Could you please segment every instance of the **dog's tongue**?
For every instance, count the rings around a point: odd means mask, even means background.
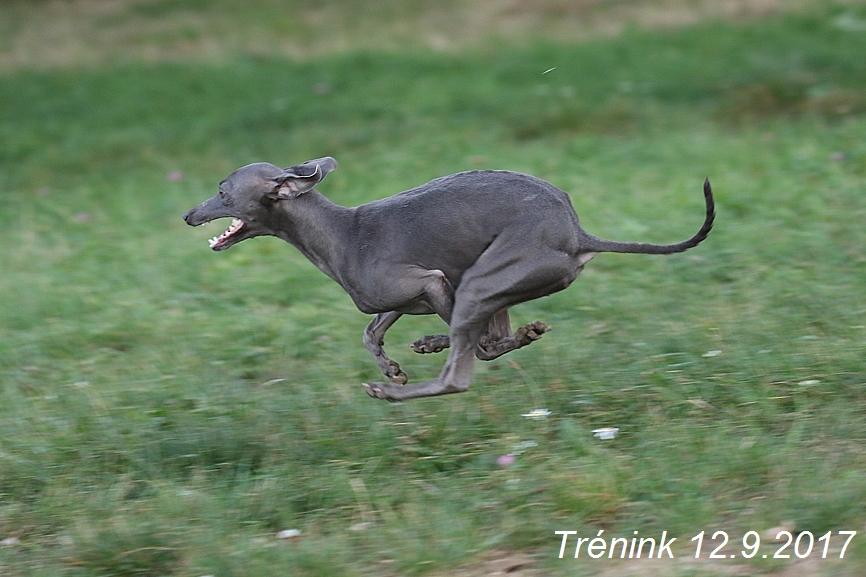
[[[209,240],[210,249],[216,248],[223,243],[243,227],[244,223],[243,221],[237,218],[233,218],[232,222],[229,228],[218,237],[215,237]]]

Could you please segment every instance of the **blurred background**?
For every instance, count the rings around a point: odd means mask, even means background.
[[[0,4],[0,341],[0,575],[90,576],[453,575],[575,576],[862,575],[866,567],[866,394],[866,65],[866,2],[855,0],[446,0],[435,2],[364,0],[6,0]],[[341,164],[317,189],[340,205],[355,206],[461,170],[489,168],[531,172],[568,192],[586,230],[604,238],[672,243],[692,235],[703,219],[702,181],[709,175],[718,201],[716,227],[700,248],[672,257],[601,255],[567,291],[514,308],[514,323],[542,320],[555,328],[539,342],[490,363],[477,363],[473,387],[461,395],[388,405],[368,398],[359,383],[382,379],[360,339],[369,317],[293,248],[274,238],[256,238],[217,255],[206,244],[227,222],[189,229],[180,218],[240,165],[263,160],[286,167],[327,154]],[[559,559],[562,530],[584,537],[677,537],[671,559],[574,558],[573,546]],[[446,328],[436,318],[404,318],[389,332],[386,347],[415,383],[438,374],[444,355],[414,355],[405,345]],[[618,429],[614,439],[593,435],[600,428]],[[706,532],[697,560],[694,536]]]

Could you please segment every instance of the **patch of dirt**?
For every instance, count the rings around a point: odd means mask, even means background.
[[[574,575],[604,577],[753,577],[761,576],[782,577],[840,577],[854,574],[846,571],[845,560],[812,558],[792,561],[783,566],[759,561],[749,564],[738,561],[715,560],[680,557],[674,559],[612,560],[604,559],[581,561],[566,558],[554,561],[562,564],[563,570],[552,572],[546,569],[539,555],[513,554],[501,551],[486,553],[480,560],[448,572],[448,576],[473,577],[552,577],[556,575]],[[445,577],[446,574],[433,573],[428,577]]]
[[[597,577],[676,577],[680,576],[699,577],[755,577],[763,575],[775,577],[827,577],[840,574],[823,560],[814,560],[810,559],[794,562],[782,567],[762,567],[759,563],[748,565],[734,562],[687,559],[677,559],[673,560],[653,560],[642,564],[624,565],[614,565],[593,575]]]
[[[542,577],[546,574],[540,570],[538,560],[529,555],[511,554],[500,551],[494,551],[485,555],[479,562],[461,567],[447,573],[449,576],[472,577]],[[429,577],[439,577],[437,574]]]
[[[450,52],[483,44],[493,38],[514,42],[538,40],[570,41],[617,34],[632,23],[649,29],[686,26],[705,19],[743,20],[805,9],[819,0],[447,0],[425,3],[361,0],[350,3],[316,3],[307,1],[249,0],[240,11],[236,2],[171,2],[164,0],[48,0],[40,2],[14,1],[0,3],[0,38],[0,70],[60,67],[91,67],[119,59],[154,61],[177,60],[217,60],[239,54],[282,55],[300,59],[349,50],[404,50],[408,47]]]

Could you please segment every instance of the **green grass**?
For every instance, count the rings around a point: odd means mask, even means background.
[[[863,528],[866,517],[866,395],[866,143],[866,35],[850,23],[866,21],[862,5],[733,24],[715,21],[676,30],[646,31],[634,26],[619,36],[576,43],[489,44],[460,54],[344,52],[303,60],[237,54],[215,61],[145,63],[128,58],[94,69],[7,69],[0,78],[0,451],[0,537],[20,540],[0,549],[0,575],[439,575],[476,566],[491,551],[530,553],[543,575],[587,575],[615,568],[613,561],[558,560],[559,529],[614,536],[677,535],[678,558],[693,554],[688,540],[700,531],[727,530],[733,539],[789,521],[815,534]],[[489,167],[531,172],[570,192],[586,230],[607,238],[672,242],[691,235],[702,220],[701,182],[709,174],[718,198],[717,226],[705,245],[670,258],[601,255],[568,291],[515,308],[516,323],[540,319],[556,327],[537,344],[477,368],[473,387],[463,395],[392,405],[368,399],[359,383],[381,377],[359,339],[367,320],[339,288],[280,240],[256,239],[215,255],[204,242],[225,223],[190,229],[179,218],[237,166],[260,159],[285,165],[332,154],[341,164],[319,189],[341,205],[362,204],[458,170]],[[388,334],[389,349],[416,382],[439,372],[443,355],[411,356],[404,344],[443,328],[434,318],[403,319]],[[821,561],[814,570],[859,576],[866,567],[866,548],[858,534],[842,562]],[[593,428],[620,427],[615,441],[593,439]],[[713,574],[713,566],[671,569],[667,574]],[[759,575],[782,567],[756,558],[749,566]],[[535,407],[552,411],[545,421],[520,416]],[[497,466],[498,456],[520,451],[512,467]],[[298,540],[275,540],[282,529],[300,529]],[[188,10],[206,10],[208,3],[186,2]]]

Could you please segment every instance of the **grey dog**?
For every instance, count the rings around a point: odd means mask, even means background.
[[[509,171],[469,171],[438,178],[419,187],[353,208],[338,206],[313,189],[337,164],[333,158],[325,157],[283,169],[268,163],[254,163],[236,170],[220,184],[218,194],[189,211],[183,219],[194,227],[219,218],[234,217],[227,231],[209,241],[212,249],[219,252],[245,239],[263,235],[277,236],[296,247],[319,269],[342,286],[362,312],[376,315],[364,331],[364,343],[390,382],[363,384],[371,397],[393,401],[467,391],[470,384],[475,357],[488,361],[535,341],[550,327],[538,321],[511,332],[508,307],[566,289],[593,257],[602,252],[665,254],[681,252],[702,243],[712,228],[715,213],[710,181],[704,183],[706,217],[700,230],[689,240],[667,245],[602,240],[583,231],[567,194],[540,178]],[[418,384],[406,385],[407,377],[396,362],[387,357],[383,348],[385,331],[403,314],[437,314],[450,328],[449,334],[425,336],[410,346],[418,353],[434,353],[450,347],[448,358],[438,378]]]

